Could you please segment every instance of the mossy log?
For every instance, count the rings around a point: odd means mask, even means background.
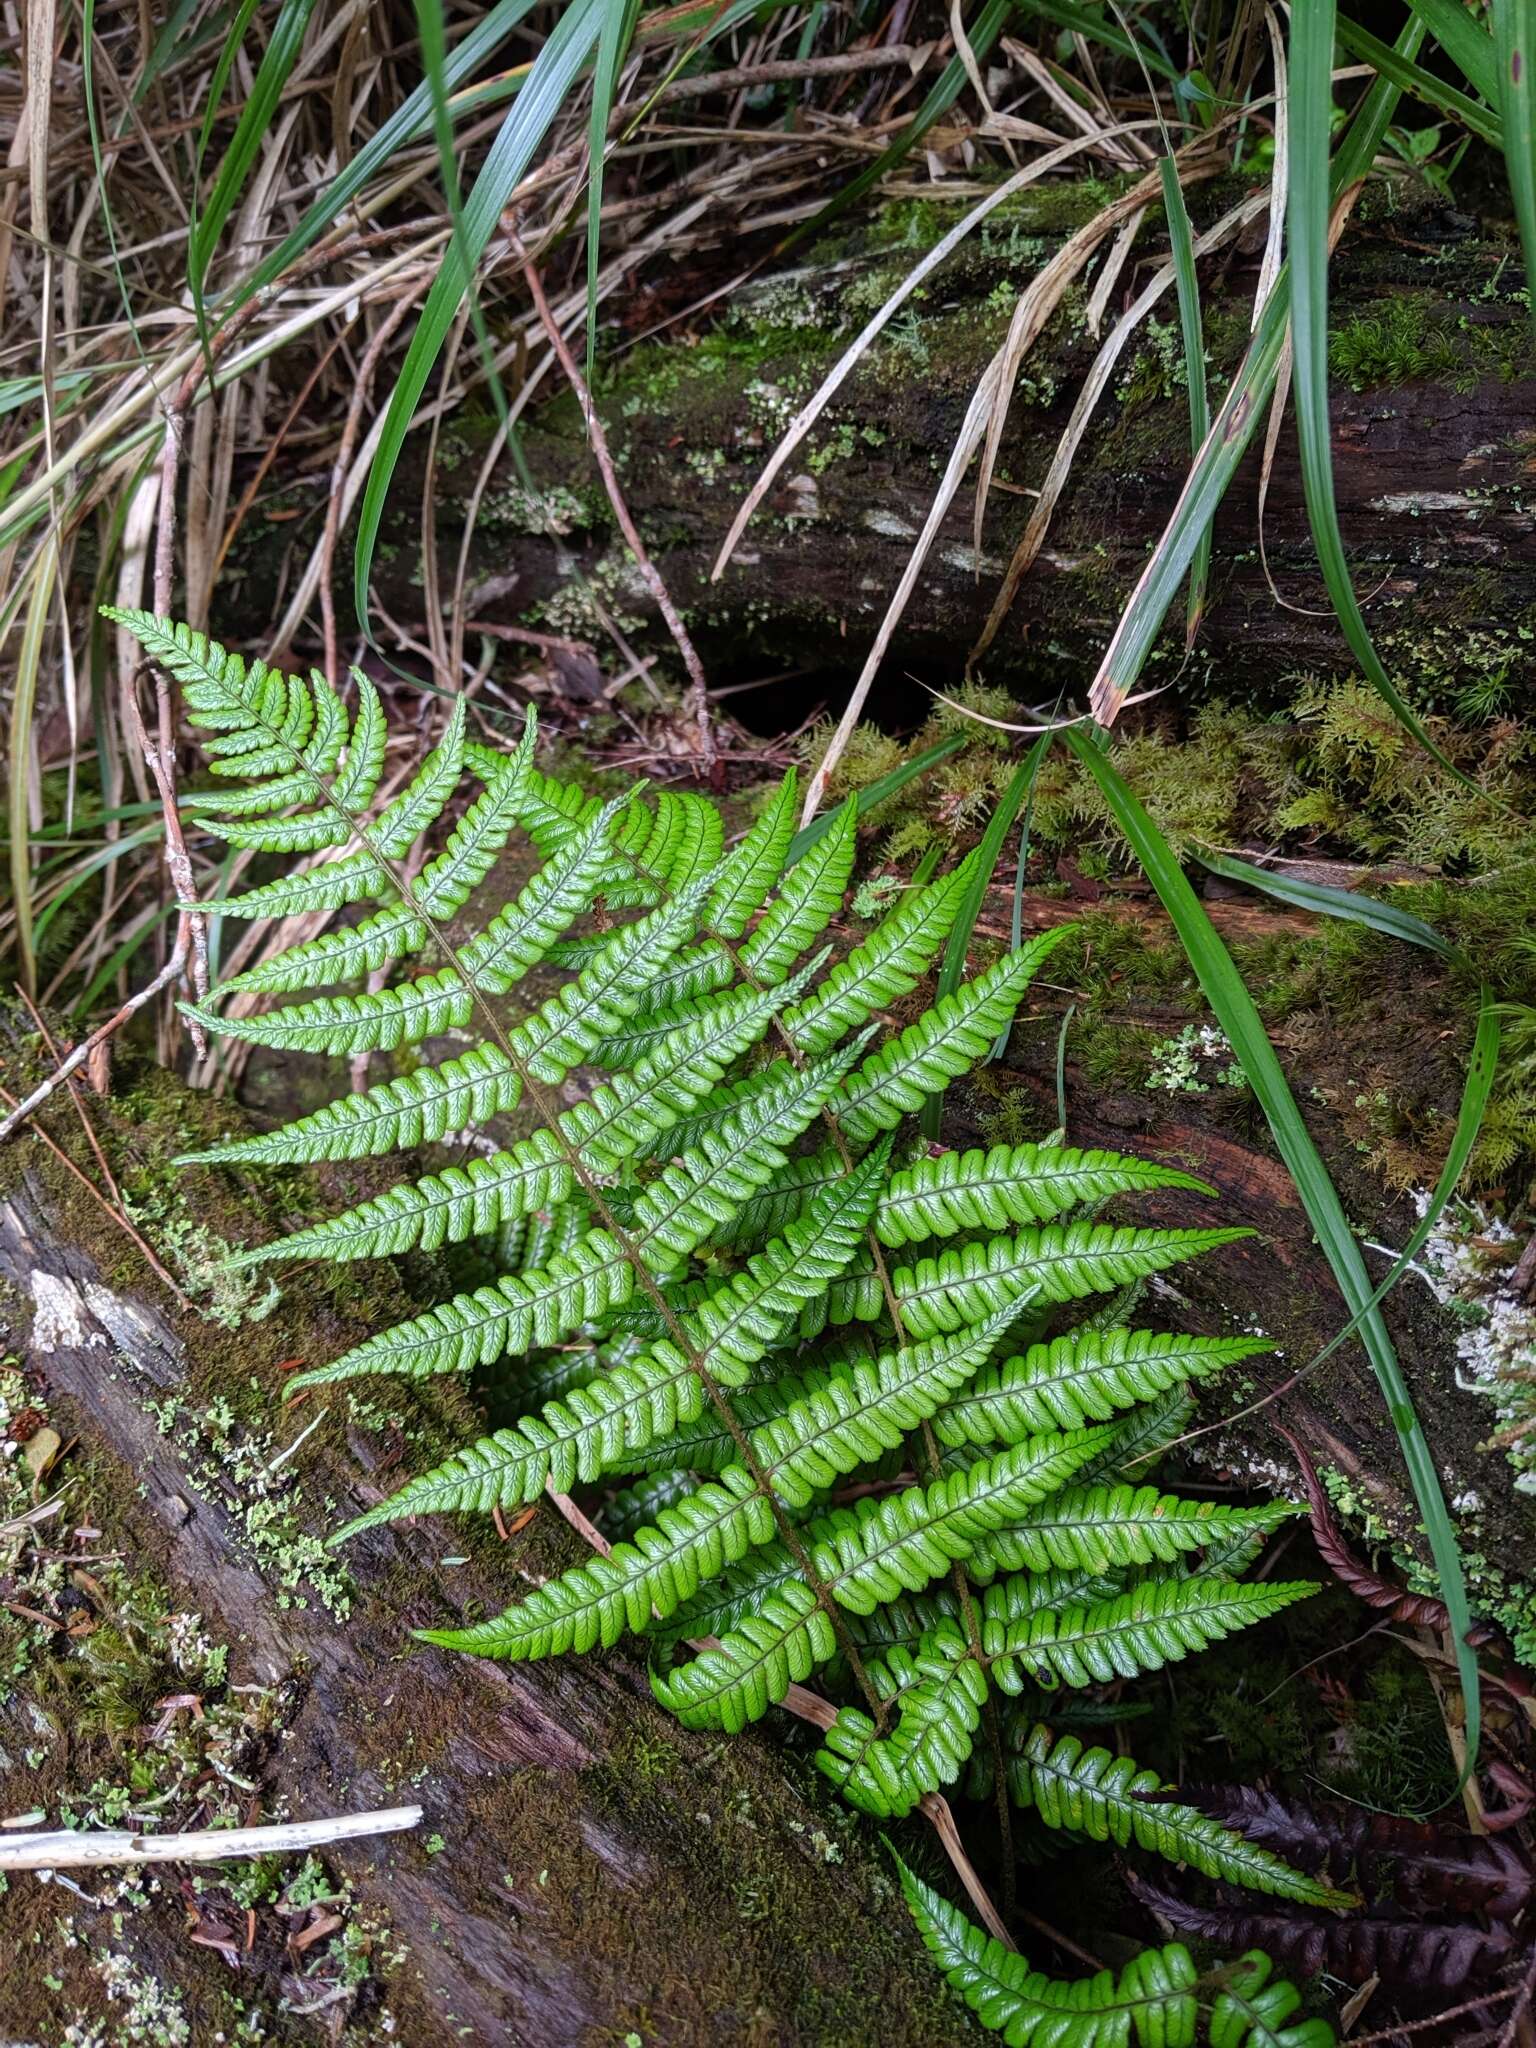
[[[1000,207],[884,332],[782,474],[717,583],[710,570],[734,514],[791,417],[871,313],[963,209],[957,204],[903,202],[742,289],[695,325],[611,354],[597,390],[626,494],[649,547],[721,684],[802,666],[833,682],[862,660],[905,567],[982,367],[1000,342],[1019,291],[1068,232],[1104,203],[1110,187],[1083,182],[1027,192]],[[1504,223],[1447,212],[1405,179],[1370,190],[1334,264],[1334,466],[1343,531],[1384,659],[1431,700],[1496,671],[1523,678],[1536,645],[1536,515],[1530,475],[1536,376],[1517,250]],[[1128,346],[1073,466],[1046,543],[981,671],[1047,702],[1088,678],[1179,492],[1189,459],[1188,396],[1171,292]],[[543,500],[514,484],[506,457],[477,510],[468,587],[471,618],[603,639],[598,606],[634,633],[655,627],[651,604],[616,535],[574,403],[567,394],[535,406],[524,419],[523,448]],[[1209,609],[1191,660],[1178,606],[1145,679],[1262,696],[1295,670],[1338,671],[1350,665],[1315,564],[1291,424],[1280,435],[1259,539],[1263,423],[1217,523]],[[952,680],[979,633],[1097,347],[1077,286],[1023,366],[977,556],[968,481],[933,544],[890,653],[889,674]],[[1263,224],[1203,268],[1208,356],[1217,390],[1246,344]],[[374,574],[390,618],[421,620],[420,484],[406,466]],[[439,446],[438,560],[455,561],[487,428],[464,414]],[[259,636],[289,523],[245,556],[245,600],[225,594],[224,624]],[[1158,256],[1151,214],[1103,330]],[[1191,202],[1207,222],[1240,195],[1232,181],[1195,188]],[[289,503],[284,517],[323,518],[323,495]]]
[[[281,1684],[291,1712],[253,1801],[253,1817],[313,1818],[415,1801],[427,1810],[419,1832],[326,1852],[388,1959],[372,2017],[392,2016],[386,2032],[348,2025],[347,2043],[395,2038],[415,2048],[561,2048],[561,2044],[768,2042],[858,2048],[872,2038],[927,2047],[985,2039],[931,1968],[886,1876],[882,1847],[772,1732],[731,1742],[685,1734],[653,1704],[642,1669],[626,1654],[514,1668],[421,1647],[410,1629],[473,1619],[504,1604],[519,1581],[573,1563],[582,1547],[548,1505],[503,1546],[491,1532],[426,1524],[373,1533],[354,1547],[343,1617],[252,1549],[238,1478],[209,1483],[164,1424],[171,1403],[231,1402],[236,1417],[276,1414],[285,1361],[328,1356],[365,1322],[407,1307],[387,1272],[381,1298],[299,1281],[272,1316],[232,1334],[182,1310],[85,1194],[29,1136],[0,1154],[0,1327],[70,1448],[56,1475],[112,1551],[150,1562],[171,1599],[229,1647],[230,1683]],[[145,1980],[174,1993],[191,2028],[197,2048],[226,2037],[231,1984],[268,2013],[270,2041],[335,2041],[347,2007],[301,2022],[281,2017],[282,1939],[265,1975],[260,1942],[233,1979],[221,1957],[192,1943],[173,1876],[158,1907],[112,1917],[21,1876],[0,1897],[0,2039],[61,2039],[67,2023],[96,2021],[117,2039],[114,2000],[93,1970],[109,1933]],[[294,1456],[307,1518],[320,1532],[388,1491],[402,1456],[416,1464],[469,1425],[462,1400],[431,1383],[390,1394],[385,1426],[361,1426],[345,1398],[327,1407]],[[70,1769],[27,1754],[48,1717],[31,1719],[25,1684],[0,1705],[0,1812],[44,1811]],[[164,1077],[154,1098],[159,1116],[208,1131],[208,1106]],[[92,1114],[120,1174],[134,1165],[132,1124],[93,1103]],[[303,1410],[277,1425],[286,1445],[317,1417]],[[201,1213],[219,1176],[197,1173],[191,1210]],[[63,1142],[90,1159],[62,1117],[47,1118]]]

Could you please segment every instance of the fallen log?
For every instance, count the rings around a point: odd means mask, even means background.
[[[835,693],[867,652],[921,528],[981,370],[1005,332],[1014,298],[1066,235],[1105,202],[1105,187],[1080,181],[1029,190],[1002,205],[874,343],[770,492],[717,582],[710,573],[733,517],[793,414],[871,313],[963,211],[961,203],[905,200],[733,292],[707,316],[633,347],[613,344],[597,393],[630,509],[718,684],[801,667]],[[1523,683],[1536,613],[1536,522],[1527,473],[1536,378],[1518,256],[1504,222],[1451,212],[1410,179],[1391,177],[1366,196],[1333,269],[1333,454],[1342,527],[1387,667],[1432,696],[1493,673]],[[980,671],[1046,703],[1085,684],[1181,488],[1189,457],[1187,406],[1171,295],[1128,344],[1076,458],[1046,541]],[[477,485],[486,430],[468,419],[450,423],[435,491],[439,559],[455,560],[468,505],[476,505],[467,595],[470,620],[604,640],[603,614],[661,648],[651,601],[618,542],[573,400],[552,394],[526,415],[522,446],[541,496],[512,481],[505,456],[482,497]],[[1209,605],[1193,656],[1185,661],[1182,615],[1171,621],[1145,680],[1263,698],[1297,670],[1341,671],[1349,662],[1317,571],[1291,424],[1279,435],[1260,534],[1261,429],[1217,521]],[[967,481],[931,547],[886,665],[892,688],[910,671],[938,684],[958,677],[983,625],[1098,345],[1072,295],[1027,359],[1009,416],[978,554]],[[220,601],[225,626],[256,639],[271,631],[269,593],[324,508],[323,480],[242,558]],[[1264,223],[1202,266],[1208,352],[1217,389],[1246,345]],[[407,624],[422,616],[419,484],[401,481],[374,574],[389,618]],[[1149,225],[1104,326],[1148,276],[1161,248]],[[1243,195],[1232,179],[1194,188],[1191,204],[1206,224]]]

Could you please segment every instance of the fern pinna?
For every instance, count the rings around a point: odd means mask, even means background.
[[[1050,1733],[1041,1718],[1056,1693],[1151,1673],[1280,1610],[1312,1587],[1240,1576],[1287,1507],[1228,1507],[1168,1495],[1147,1474],[1188,1413],[1187,1385],[1264,1348],[1256,1339],[1174,1335],[1128,1322],[1143,1281],[1244,1231],[1124,1225],[1101,1213],[1113,1196],[1160,1187],[1212,1192],[1186,1173],[1109,1153],[1025,1144],[929,1156],[909,1119],[988,1052],[1062,932],[1032,938],[896,1029],[884,1024],[936,961],[970,880],[970,862],[912,889],[845,958],[825,943],[855,862],[855,806],[847,803],[809,845],[795,839],[792,771],[728,852],[719,811],[699,795],[635,791],[606,804],[536,768],[533,713],[514,752],[471,741],[462,699],[409,788],[378,805],[386,728],[375,690],[359,673],[351,715],[323,679],[293,680],[146,613],[112,613],[176,679],[220,786],[193,798],[203,826],[237,847],[301,857],[291,872],[219,905],[233,919],[355,916],[232,977],[211,998],[283,996],[281,1007],[197,1010],[207,1028],[285,1050],[347,1056],[469,1034],[469,1042],[275,1130],[200,1154],[240,1166],[345,1159],[409,1150],[492,1122],[528,1097],[537,1127],[463,1164],[448,1164],[238,1259],[360,1259],[484,1238],[500,1247],[501,1276],[370,1338],[293,1386],[520,1362],[523,1413],[402,1487],[332,1540],[402,1516],[511,1508],[581,1484],[611,1491],[612,1551],[555,1576],[490,1620],[429,1639],[487,1656],[530,1660],[646,1636],[656,1695],[689,1727],[740,1730],[813,1675],[855,1694],[830,1729],[818,1762],[857,1807],[890,1818],[1006,1752],[1009,1793],[1044,1824],[1150,1851],[1288,1899],[1329,1906],[1341,1895],[1202,1813],[1142,1799],[1152,1775]],[[466,935],[454,924],[516,830],[532,840],[541,865],[511,900]],[[473,794],[411,882],[408,858],[468,781]],[[503,1002],[539,962],[566,973],[554,992],[510,1012]],[[1063,1328],[1061,1311],[1096,1294],[1110,1305]],[[984,1713],[1007,1741],[976,1749]],[[386,987],[333,992],[385,970]]]

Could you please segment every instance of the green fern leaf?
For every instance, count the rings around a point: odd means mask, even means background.
[[[1017,1805],[1033,1809],[1044,1824],[1128,1848],[1132,1844],[1217,1879],[1320,1908],[1348,1908],[1359,1899],[1292,1868],[1276,1855],[1195,1808],[1153,1798],[1167,1789],[1156,1773],[1101,1748],[1086,1749],[1076,1736],[1053,1737],[1049,1728],[1037,1724],[1023,1738],[1009,1764],[1009,1792]]]
[[[777,1529],[772,1509],[744,1468],[736,1466],[674,1506],[662,1509],[654,1524],[612,1550],[553,1579],[492,1620],[465,1629],[428,1632],[427,1639],[447,1647],[510,1661],[524,1661],[614,1644],[626,1630],[642,1629],[654,1608],[665,1615],[752,1546],[769,1541]]]
[[[481,1044],[446,1061],[378,1085],[362,1093],[335,1099],[308,1115],[271,1132],[220,1143],[198,1153],[183,1155],[177,1164],[224,1162],[281,1164],[362,1158],[418,1146],[479,1125],[514,1107],[521,1093],[521,1079],[498,1046]]]
[[[1065,925],[1037,937],[940,1001],[870,1058],[847,1085],[846,1100],[838,1109],[839,1125],[852,1143],[864,1142],[920,1109],[929,1097],[976,1062],[1011,1019],[1020,997],[1046,957],[1073,928]]]
[[[1004,1571],[1044,1572],[1053,1568],[1080,1567],[1093,1573],[1157,1562],[1172,1563],[1184,1554],[1233,1535],[1270,1531],[1300,1511],[1285,1501],[1250,1507],[1224,1507],[1210,1501],[1192,1501],[1161,1493],[1155,1485],[1131,1485],[1071,1487],[985,1539],[984,1556],[972,1562],[971,1576],[978,1579]]]
[[[792,869],[739,952],[747,978],[763,985],[782,979],[794,959],[821,938],[830,919],[840,907],[851,872],[856,848],[857,806],[850,797],[829,829]]]
[[[564,1492],[579,1480],[593,1480],[618,1460],[700,1415],[708,1398],[705,1377],[720,1386],[740,1386],[809,1294],[825,1284],[862,1235],[883,1161],[877,1156],[830,1194],[815,1211],[679,1320],[687,1351],[668,1338],[578,1392],[459,1452],[341,1531],[330,1540],[338,1543],[365,1527],[411,1514],[466,1509],[483,1512],[537,1498],[547,1480]]]
[[[936,1258],[925,1258],[912,1268],[898,1268],[892,1278],[907,1329],[916,1337],[964,1327],[999,1305],[1002,1290],[1034,1285],[1044,1301],[1061,1302],[1104,1291],[1254,1233],[1241,1227],[1197,1229],[1147,1228],[1081,1222],[1024,1230],[1016,1236],[947,1248]]]
[[[627,1301],[634,1285],[633,1271],[616,1242],[605,1230],[594,1229],[572,1249],[533,1271],[508,1276],[450,1301],[368,1339],[328,1365],[295,1376],[289,1390],[374,1374],[392,1374],[416,1377],[469,1370],[511,1351],[554,1344],[583,1322],[591,1321]]]
[[[916,1592],[965,1556],[978,1536],[1013,1519],[1022,1509],[1057,1489],[1091,1452],[1102,1432],[1036,1438],[982,1464],[878,1500],[866,1499],[807,1524],[802,1539],[819,1578],[837,1604],[861,1615],[906,1592]],[[809,1617],[803,1606],[782,1603],[777,1592],[760,1601],[757,1614],[722,1636],[718,1646],[673,1673],[651,1675],[657,1695],[690,1726],[739,1727],[784,1697],[771,1691],[773,1675],[791,1671],[801,1678],[821,1659],[808,1639]],[[778,1645],[760,1624],[768,1613],[776,1615],[787,1634]],[[770,1574],[782,1558],[778,1545],[764,1552],[763,1569]]]
[[[985,1369],[934,1424],[941,1443],[953,1448],[1010,1441],[1044,1429],[1082,1427],[1194,1379],[1204,1379],[1243,1359],[1270,1348],[1264,1339],[1196,1337],[1126,1329],[1079,1328]],[[883,1211],[877,1208],[875,1229],[880,1232]]]
[[[895,1249],[923,1238],[1050,1221],[1073,1207],[1124,1193],[1171,1187],[1213,1196],[1217,1191],[1191,1175],[1153,1163],[1104,1151],[1082,1151],[1045,1145],[1023,1144],[947,1153],[923,1160],[893,1176],[877,1212],[876,1231],[882,1243]]]
[[[983,1645],[989,1655],[1015,1657],[1036,1682],[1048,1686],[1060,1682],[1079,1688],[1124,1679],[1163,1668],[1318,1591],[1315,1582],[1250,1583],[1180,1578],[1149,1578],[1107,1601],[1055,1611],[1036,1611],[1020,1624],[1009,1620],[996,1627],[983,1595]]]
[[[282,994],[354,980],[423,949],[429,937],[427,924],[405,905],[395,904],[358,923],[302,941],[254,967],[223,980],[212,993],[220,1000],[237,993]]]
[[[1126,2048],[1133,2038],[1138,2048],[1195,2048],[1200,2036],[1200,1976],[1187,1949],[1179,1943],[1144,1950],[1117,1974],[1107,1970],[1087,1979],[1059,1982],[1031,1969],[1026,1959],[976,1927],[896,1859],[902,1890],[928,1951],[947,1980],[988,2029],[1002,2035],[1009,2048]],[[1215,1996],[1206,2037],[1212,2048],[1335,2048],[1335,2032],[1320,2019],[1284,2025],[1300,2003],[1299,1993],[1285,1980],[1270,1981],[1269,1959],[1254,1951],[1226,1971],[1227,1989]]]
[[[786,1015],[785,1027],[795,1044],[810,1053],[834,1043],[848,1029],[865,1021],[873,1012],[894,1003],[914,989],[930,967],[953,922],[975,862],[971,856],[951,873],[926,887],[910,891],[867,939],[811,994]]]
[[[709,902],[706,921],[712,930],[729,939],[739,938],[781,873],[795,827],[796,770],[791,767],[751,828],[728,857]]]
[[[737,1734],[785,1698],[791,1684],[802,1682],[837,1651],[834,1627],[809,1586],[790,1580],[763,1599],[760,1608],[718,1644],[672,1672],[650,1671],[654,1696],[687,1728],[718,1728]]]
[[[856,1709],[843,1707],[827,1734],[815,1762],[853,1805],[879,1818],[901,1818],[926,1794],[955,1781],[970,1755],[988,1693],[987,1676],[952,1623],[927,1637],[915,1656],[899,1652],[889,1660],[887,1682],[877,1684],[882,1693],[891,1685],[901,1703],[898,1723],[890,1736],[880,1737],[870,1716]]]

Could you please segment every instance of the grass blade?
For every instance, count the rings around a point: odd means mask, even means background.
[[[783,240],[781,250],[788,250],[823,232],[828,224],[879,183],[905,157],[955,101],[968,81],[968,71],[958,54],[951,58],[920,106],[915,118],[876,159],[847,183],[827,205]],[[975,60],[982,64],[1014,10],[1015,0],[988,0],[974,24],[967,26],[966,33]]]
[[[1332,1181],[1312,1139],[1246,985],[1167,842],[1097,741],[1075,727],[1066,729],[1066,741],[1095,781],[1175,926],[1188,959],[1264,1113],[1346,1303],[1359,1320],[1361,1336],[1401,1448],[1450,1619],[1450,1633],[1465,1701],[1467,1776],[1475,1766],[1480,1739],[1481,1709],[1476,1657],[1465,1639],[1472,1622],[1462,1564],[1435,1462],[1373,1291],[1360,1249]]]
[[[472,269],[484,251],[506,205],[583,67],[590,59],[601,29],[604,0],[570,0],[550,33],[497,137],[463,209],[463,237],[455,236],[429,292],[390,398],[359,512],[354,568],[354,605],[359,624],[366,634],[369,624],[369,577],[394,470],[431,372],[472,282]]]
[[[935,744],[859,791],[856,800],[856,814],[861,819],[877,805],[957,751],[965,744],[965,734],[957,733]],[[791,841],[786,856],[786,866],[794,864],[830,829],[837,816],[836,809],[823,812],[799,830]]]
[[[600,225],[608,126],[617,93],[619,76],[628,53],[639,14],[639,0],[606,0],[595,69],[589,135],[587,264],[586,379],[592,385],[595,359],[599,266]]]
[[[1536,279],[1536,0],[1493,0],[1492,10],[1497,64],[1497,100],[1503,120],[1505,162],[1519,227],[1528,292]],[[1532,317],[1536,322],[1536,306],[1533,302]]]
[[[1328,264],[1333,183],[1330,176],[1333,53],[1336,8],[1333,0],[1314,0],[1292,12],[1289,70],[1291,84],[1287,224],[1290,252],[1290,306],[1296,417],[1304,491],[1312,537],[1324,581],[1350,651],[1367,678],[1406,730],[1465,786],[1476,788],[1440,751],[1385,669],[1362,613],[1349,571],[1337,509],[1332,462],[1328,384]]]
[[[1296,908],[1363,924],[1385,935],[1435,952],[1453,962],[1462,958],[1457,949],[1420,918],[1396,906],[1360,894],[1352,890],[1320,884],[1256,865],[1232,856],[1194,846],[1190,852],[1208,871],[1247,885]]]
[[[1282,270],[1265,304],[1251,342],[1160,539],[1110,640],[1091,694],[1092,711],[1102,724],[1110,724],[1135,686],[1172,603],[1260,422],[1275,384],[1286,341],[1290,307],[1289,270]],[[1334,168],[1332,187],[1335,197],[1359,181],[1370,167],[1401,96],[1390,80],[1378,79],[1368,92],[1342,144]],[[1399,54],[1412,59],[1422,44],[1424,25],[1415,17],[1406,26],[1395,45]]]
[[[1338,39],[1351,55],[1369,65],[1408,94],[1466,127],[1496,148],[1503,150],[1503,127],[1497,116],[1444,80],[1416,64],[1401,58],[1391,47],[1342,14],[1337,21]],[[1478,30],[1475,39],[1486,44],[1490,40]]]
[[[1192,232],[1175,159],[1169,153],[1158,157],[1158,169],[1163,191],[1180,316],[1189,400],[1192,456],[1197,458],[1209,431],[1209,409],[1202,320]],[[1186,649],[1193,646],[1203,614],[1213,535],[1208,524],[1197,544],[1192,563],[1186,615]]]
[[[1499,65],[1496,44],[1462,0],[1410,0],[1411,10],[1479,95],[1493,106],[1499,105]]]

